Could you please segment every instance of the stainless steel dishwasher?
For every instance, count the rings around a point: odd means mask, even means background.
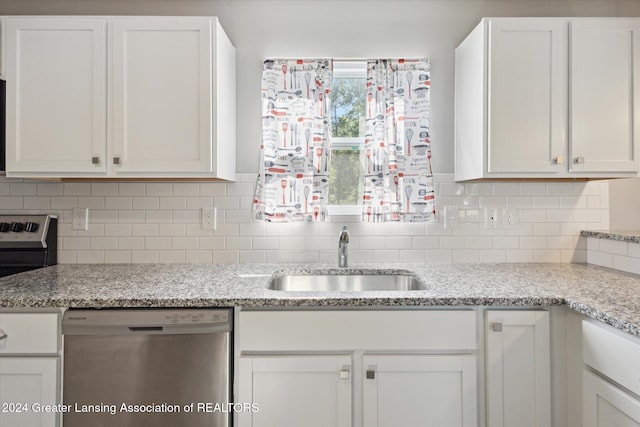
[[[133,427],[142,426],[221,427],[231,425],[231,413],[228,409],[231,402],[231,347],[232,309],[133,309],[77,310],[72,309],[65,312],[62,325],[64,344],[63,400],[65,407],[63,421],[64,427]]]

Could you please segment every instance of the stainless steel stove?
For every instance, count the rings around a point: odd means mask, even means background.
[[[57,264],[57,216],[53,215],[0,215],[0,277]]]

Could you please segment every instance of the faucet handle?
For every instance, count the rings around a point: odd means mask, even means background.
[[[339,235],[339,242],[342,243],[349,243],[350,236],[348,230],[347,231],[347,226],[343,226],[341,231]]]

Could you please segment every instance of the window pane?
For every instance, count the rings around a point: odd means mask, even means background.
[[[359,194],[360,175],[361,171],[360,160],[360,151],[357,149],[340,149],[334,147],[331,152],[331,159],[329,179],[329,205],[357,205],[360,199]]]
[[[332,137],[364,137],[365,131],[365,118],[366,78],[334,78],[332,84],[331,102],[332,116]]]

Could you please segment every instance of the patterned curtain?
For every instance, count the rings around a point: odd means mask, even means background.
[[[324,221],[327,217],[327,208],[329,180],[328,176],[330,157],[330,92],[332,76],[332,61],[328,59],[306,60],[277,59],[265,61],[262,79],[262,135],[260,168],[253,207],[255,217],[260,220],[273,222]]]
[[[363,221],[370,222],[400,221],[405,222],[425,222],[435,220],[434,190],[431,163],[430,127],[429,122],[430,65],[427,59],[413,60],[377,60],[368,60],[367,71],[366,127],[364,153],[364,170]]]

